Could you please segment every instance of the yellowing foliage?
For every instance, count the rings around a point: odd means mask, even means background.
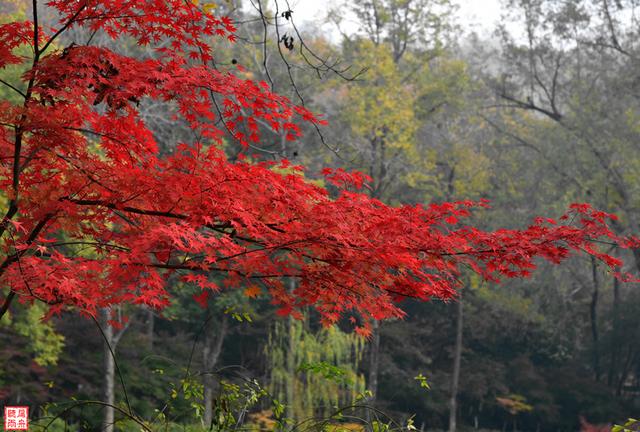
[[[358,67],[369,67],[362,84],[350,87],[345,103],[345,114],[354,134],[367,140],[384,139],[388,149],[400,149],[416,157],[413,144],[418,125],[415,115],[416,89],[402,82],[402,74],[395,62],[389,49],[382,45],[376,45],[366,40],[358,49]]]

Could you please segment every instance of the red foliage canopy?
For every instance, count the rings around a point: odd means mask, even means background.
[[[594,255],[618,273],[622,262],[598,250],[593,241],[600,239],[624,247],[638,247],[636,239],[617,237],[605,223],[612,216],[583,205],[574,205],[559,223],[541,218],[525,229],[487,232],[458,223],[479,203],[461,202],[395,208],[355,191],[363,177],[326,169],[326,179],[342,187],[337,198],[295,174],[279,175],[267,163],[230,162],[217,145],[227,133],[244,144],[261,141],[257,120],[294,140],[300,133],[296,121],[323,123],[309,111],[270,91],[267,85],[237,78],[232,71],[213,68],[209,37],[234,38],[234,26],[229,18],[217,18],[185,0],[54,0],[46,3],[61,15],[59,29],[45,28],[37,20],[0,25],[0,68],[30,61],[23,85],[3,83],[23,96],[20,105],[0,100],[0,184],[8,203],[1,227],[0,285],[8,288],[1,314],[16,295],[24,301],[40,300],[49,304],[53,313],[67,306],[92,315],[100,307],[126,302],[163,308],[171,294],[165,290],[168,275],[179,270],[185,282],[198,285],[204,292],[260,282],[284,315],[313,304],[329,324],[348,311],[361,314],[365,328],[369,317],[377,319],[402,315],[395,302],[406,297],[423,299],[454,297],[461,269],[468,268],[489,280],[528,276],[538,256],[557,264],[577,250]],[[152,131],[143,123],[137,104],[143,99],[171,102],[199,139],[195,144],[179,144],[171,156],[160,157]],[[141,45],[162,43],[150,59],[129,58],[103,47],[74,45],[54,50],[59,35],[75,26],[105,31],[114,38],[134,38]],[[294,292],[288,292],[282,280],[294,276],[299,282]],[[26,44],[34,53],[28,60],[18,55],[16,49]],[[212,281],[211,273],[224,273],[222,287]]]

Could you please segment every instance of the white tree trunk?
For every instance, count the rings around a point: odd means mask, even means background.
[[[449,407],[449,432],[455,432],[457,427],[457,397],[458,393],[461,364],[461,359],[463,343],[463,307],[462,290],[458,299],[457,307],[456,326],[456,339],[454,352],[452,378],[451,381]]]
[[[104,407],[104,411],[101,432],[113,432],[114,428],[114,411],[113,406],[115,401],[114,394],[115,368],[115,362],[111,350],[115,352],[114,337],[114,329],[108,322],[110,318],[110,308],[103,308],[101,311],[101,325],[103,329],[104,336],[103,347],[103,364],[104,368],[103,385],[103,402],[109,405]]]
[[[215,384],[214,369],[221,353],[223,343],[227,332],[228,316],[224,314],[219,328],[217,334],[214,334],[215,330],[212,318],[207,326],[204,340],[203,359],[205,370],[203,382],[204,390],[203,388],[204,405],[203,420],[206,428],[210,427],[213,417],[213,396]]]
[[[103,364],[104,368],[103,395],[102,399],[105,404],[101,431],[106,432],[114,432],[115,411],[113,407],[115,404],[115,395],[114,391],[115,383],[116,364],[115,355],[117,346],[121,338],[128,328],[131,321],[128,321],[120,330],[116,332],[113,326],[109,324],[111,317],[111,308],[102,308],[100,311],[100,318],[99,322],[104,334],[103,349]]]

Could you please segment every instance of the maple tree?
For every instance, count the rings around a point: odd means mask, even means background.
[[[53,0],[45,3],[62,17],[58,28],[47,28],[38,22],[38,2],[34,0],[33,19],[0,25],[0,69],[15,64],[30,64],[20,83],[1,82],[22,97],[21,104],[0,100],[0,183],[6,203],[1,226],[0,286],[6,289],[0,311],[2,317],[16,297],[24,302],[43,301],[54,314],[67,307],[92,315],[97,309],[120,303],[136,303],[160,309],[169,303],[168,276],[179,271],[183,280],[200,288],[199,302],[218,289],[245,287],[250,297],[266,291],[281,314],[297,314],[298,309],[313,304],[328,325],[349,313],[358,333],[368,334],[369,320],[403,316],[397,302],[408,297],[422,299],[455,297],[459,274],[467,268],[492,281],[529,275],[538,256],[556,264],[577,251],[593,255],[626,281],[632,277],[622,272],[622,262],[598,248],[598,241],[634,249],[640,244],[636,238],[617,236],[606,224],[613,216],[577,203],[558,221],[541,217],[525,229],[484,231],[461,223],[475,207],[485,207],[488,203],[468,201],[414,206],[391,207],[360,192],[368,178],[360,174],[328,169],[322,173],[339,191],[334,195],[300,175],[304,168],[281,162],[228,161],[220,145],[227,136],[245,145],[263,140],[258,123],[266,124],[292,141],[301,135],[296,122],[324,123],[317,115],[270,91],[268,85],[238,78],[234,68],[216,67],[208,40],[214,36],[234,41],[234,23],[228,18],[215,16],[194,2],[181,0]],[[191,143],[178,143],[172,155],[160,156],[152,132],[140,118],[138,107],[143,98],[167,102],[176,107],[176,116],[187,122],[197,138]],[[54,47],[61,34],[77,26],[156,46],[154,57],[140,59],[124,56],[104,47],[84,45]],[[285,278],[297,278],[296,290],[287,290]],[[25,45],[33,52],[29,59],[17,54]],[[210,274],[223,274],[222,282],[214,282]],[[288,169],[289,175],[272,168]]]

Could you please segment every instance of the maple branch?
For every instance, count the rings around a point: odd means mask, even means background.
[[[188,219],[187,215],[176,213],[169,211],[163,211],[137,208],[128,206],[121,206],[114,203],[110,203],[99,200],[77,199],[66,197],[61,197],[59,201],[68,201],[78,205],[97,206],[109,208],[115,210],[119,210],[140,215],[155,216],[184,220]]]
[[[3,303],[2,307],[0,309],[0,319],[3,317],[8,310],[13,300],[16,295],[15,291],[11,290]]]
[[[15,255],[16,260],[20,274],[30,296],[34,297],[33,298],[51,306],[53,305],[62,303],[62,299],[57,295],[59,294],[54,294],[56,300],[47,300],[36,295],[35,294],[29,285],[27,278],[25,276],[22,265],[20,259],[20,255]],[[13,234],[10,234],[15,248],[15,239],[13,238]],[[15,291],[10,291],[13,293]]]
[[[231,255],[222,257],[215,260],[217,261],[224,261],[254,253],[265,252],[267,251],[280,249],[286,247],[283,245],[276,245],[274,246],[248,250]],[[305,241],[297,241],[288,243],[286,244],[302,243]]]
[[[17,212],[17,206],[14,202],[13,199],[10,203],[9,208],[2,221],[0,224],[0,238],[3,235],[8,225],[13,217]]]
[[[19,176],[21,171],[20,166],[20,158],[23,134],[20,126],[15,126],[15,139],[13,161],[12,187],[13,195],[10,201],[9,207],[0,225],[0,237],[2,237],[10,221],[18,211],[18,194]],[[31,88],[33,84],[33,77],[30,81],[29,88],[26,95],[25,104],[26,105],[31,93]]]
[[[33,229],[26,241],[28,245],[32,244],[42,230],[46,225],[54,216],[54,214],[48,214]],[[9,266],[27,252],[27,248],[13,255],[6,257],[2,264],[0,266],[0,276],[4,273]],[[0,310],[0,320],[8,310],[17,293],[11,288],[10,292],[6,298]]]
[[[76,164],[69,158],[56,152],[52,152],[56,155],[55,156],[63,160],[87,176],[87,177],[91,182],[95,183],[112,193],[115,193],[116,191],[103,184],[94,177],[91,173],[87,172],[87,170]],[[74,127],[69,129],[75,129]]]
[[[89,129],[69,126],[63,126],[62,129],[85,133],[97,136],[102,138],[106,138],[111,140],[121,145],[126,147],[126,143],[116,137]]]
[[[116,210],[124,211],[130,213],[151,216],[155,216],[181,220],[188,220],[190,216],[169,211],[164,211],[144,209],[128,206],[123,206],[99,200],[75,199],[67,197],[61,197],[59,201],[68,201],[79,205],[96,206],[100,206]],[[202,224],[205,227],[240,240],[265,246],[258,240],[238,235],[235,231],[229,232],[224,230],[232,227],[228,222],[217,225],[213,224]],[[276,224],[265,224],[266,227],[282,233],[284,231],[278,228]]]
[[[110,248],[118,250],[129,253],[130,249],[124,246],[119,245],[111,243],[98,242],[84,241],[69,241],[67,242],[61,242],[50,244],[49,247],[57,247],[73,245],[80,245],[93,246],[97,249],[100,248]]]
[[[24,98],[26,98],[26,95],[20,90],[11,84],[6,81],[5,81],[2,79],[0,79],[0,83],[1,83],[13,90],[19,94]]]
[[[37,0],[32,0],[33,17],[34,33],[34,50],[35,56],[38,56],[40,52],[39,47],[39,28],[38,17],[37,4]]]
[[[133,265],[138,265],[142,266],[162,269],[175,270],[202,271],[213,271],[227,273],[234,273],[248,279],[263,279],[287,277],[301,277],[301,274],[288,274],[284,273],[274,274],[267,274],[251,275],[235,269],[229,269],[209,266],[205,268],[200,268],[194,265],[178,264],[164,264],[142,263],[133,263]]]
[[[239,253],[234,256],[225,257],[221,259],[230,259],[247,253],[258,252],[271,249],[275,250],[279,249],[293,251],[289,246],[295,243],[302,243],[312,241],[309,239],[299,240],[278,245],[268,246],[262,241],[255,239],[240,236],[234,231],[229,233],[226,229],[231,226],[227,223],[222,225],[205,224],[204,226],[211,229],[237,239],[262,246],[262,249],[258,249]],[[117,206],[116,204],[106,203],[96,200],[69,200],[78,204],[99,205],[111,208],[117,208],[137,214],[159,216],[185,220],[188,216],[177,213],[153,210],[147,210],[130,207]],[[423,250],[421,252],[440,258],[458,256],[500,255],[512,249],[514,245],[505,244],[498,248],[477,249],[470,251],[446,252]],[[149,265],[153,267],[178,270],[204,270],[204,268],[199,268],[198,264],[189,264],[185,263],[179,264],[139,264],[142,265]],[[270,275],[250,275],[237,271],[225,268],[207,267],[209,271],[230,272],[234,272],[246,278],[263,278],[293,276],[299,277],[301,275],[284,275],[280,274]],[[320,261],[328,264],[332,264],[330,261],[303,253],[300,254],[302,256],[313,261]],[[551,243],[558,241],[567,243],[565,239],[543,239],[535,245],[538,246]],[[280,231],[273,225],[273,229]],[[566,247],[572,247],[568,243]]]
[[[131,160],[135,162],[135,158],[133,158],[130,151],[129,152],[128,144],[116,137],[89,129],[67,126],[62,126],[62,129],[85,133],[104,138],[111,140],[116,143],[121,145],[127,152]]]
[[[215,97],[214,91],[209,87],[203,86],[209,93],[212,101],[215,107],[218,114],[219,118],[227,132],[229,133],[230,137],[237,141],[239,141],[235,134],[231,129],[226,122],[225,117]],[[273,151],[257,147],[247,142],[246,144],[251,148],[258,151],[273,155],[278,155],[282,153],[278,151]]]
[[[53,42],[57,37],[65,31],[75,22],[77,18],[80,14],[85,8],[88,2],[87,1],[83,1],[78,9],[72,17],[61,27],[57,30],[45,44],[41,49],[40,52],[44,52]]]
[[[0,238],[2,237],[10,221],[18,213],[18,197],[19,177],[21,172],[20,161],[23,137],[22,123],[26,120],[26,114],[20,115],[20,123],[14,126],[15,134],[13,162],[12,179],[12,189],[13,193],[7,211],[0,224]],[[40,53],[41,52],[38,48],[38,28],[37,5],[37,0],[33,0],[34,28],[34,56],[32,64],[32,70],[35,69],[39,61]],[[35,84],[35,74],[32,74],[25,93],[23,107],[26,109],[31,98],[34,82]]]

